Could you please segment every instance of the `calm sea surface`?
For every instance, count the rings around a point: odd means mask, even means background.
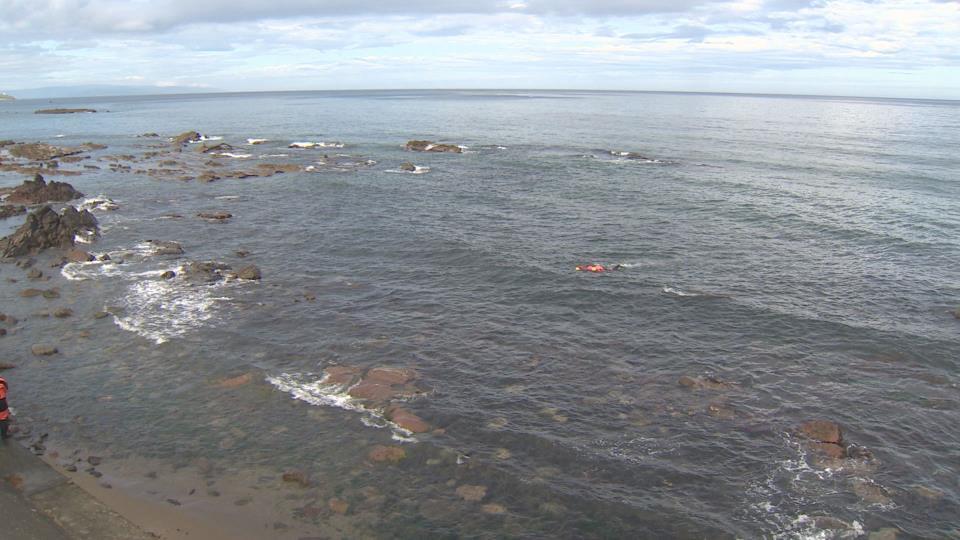
[[[960,110],[958,102],[752,96],[514,91],[408,91],[170,96],[0,103],[0,138],[74,145],[89,141],[109,145],[86,162],[102,168],[63,178],[88,195],[113,198],[119,210],[97,211],[103,238],[86,248],[128,263],[47,268],[50,254],[37,258],[61,299],[19,298],[18,291],[33,286],[13,264],[0,265],[0,311],[19,317],[17,330],[0,339],[0,358],[21,366],[7,373],[17,414],[61,447],[90,449],[115,461],[168,463],[173,475],[204,463],[210,483],[256,471],[254,486],[277,527],[261,538],[315,529],[333,537],[722,538],[852,538],[892,526],[905,537],[960,538],[960,321],[951,314],[960,304]],[[170,147],[164,139],[136,138],[147,131],[169,137],[191,128],[235,146],[230,162],[298,163],[310,171],[202,184],[111,170],[105,157]],[[412,437],[317,382],[329,365],[413,367],[424,394],[405,405],[439,430]],[[868,449],[873,459],[825,468],[795,433],[799,423],[822,418],[842,424],[846,441]],[[192,259],[260,266],[263,281],[196,285],[155,277]],[[201,491],[181,501],[243,516],[239,498],[226,490],[218,503]],[[464,154],[412,153],[402,147],[411,138],[465,145]],[[147,257],[143,241],[177,240],[186,252],[180,257]],[[376,445],[397,445],[407,456],[397,464],[372,463],[367,454]],[[93,107],[98,114],[48,116],[31,114],[48,106]],[[696,390],[677,384],[681,376],[724,380],[726,388]],[[588,262],[625,265],[617,272],[585,275],[573,267]],[[817,529],[814,517],[831,516],[851,525],[845,532]],[[210,224],[193,216],[214,209],[233,213],[230,223]],[[308,488],[287,485],[279,475],[295,469],[312,478]],[[30,356],[30,345],[43,342],[60,347],[52,360]],[[289,149],[294,141],[343,142],[343,148]],[[61,320],[36,313],[63,305],[76,314]],[[161,501],[168,496],[134,483],[127,489]],[[466,500],[464,486],[486,487],[481,501]],[[350,504],[345,516],[326,509],[332,497]],[[404,160],[429,169],[426,174],[400,174]],[[0,186],[16,186],[24,176],[0,172]],[[19,217],[0,222],[0,235],[23,223]],[[218,382],[245,373],[251,382],[235,386]],[[636,152],[650,159],[629,159],[616,152]],[[114,315],[99,321],[91,314],[106,309]]]

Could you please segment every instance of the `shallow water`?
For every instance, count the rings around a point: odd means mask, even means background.
[[[3,355],[21,366],[9,373],[17,412],[62,445],[107,450],[118,459],[162,460],[174,468],[202,459],[215,462],[225,477],[251,471],[305,470],[316,481],[303,502],[340,497],[352,505],[338,531],[345,536],[696,537],[832,537],[814,527],[811,516],[832,516],[856,525],[845,537],[893,526],[909,537],[956,537],[960,510],[957,357],[960,323],[949,313],[960,304],[960,184],[955,132],[960,110],[956,102],[619,93],[347,92],[117,98],[55,102],[100,109],[98,114],[48,117],[30,114],[45,101],[0,104],[0,138],[68,145],[91,141],[110,146],[93,157],[146,151],[163,142],[134,136],[146,132],[173,135],[188,129],[223,138],[250,159],[314,164],[314,171],[210,183],[165,181],[105,168],[65,179],[89,196],[102,194],[120,205],[117,211],[97,210],[103,237],[87,248],[128,262],[42,267],[62,289],[59,300],[17,297],[29,284],[18,267],[1,265],[3,311],[22,319],[17,331],[0,339]],[[426,393],[407,405],[441,431],[412,436],[318,387],[325,366],[413,366]],[[819,469],[793,432],[799,422],[824,417],[844,425],[846,439],[875,454],[869,468]],[[191,259],[259,265],[264,280],[193,286],[154,277]],[[419,154],[402,150],[409,138],[466,145],[464,154]],[[375,444],[401,444],[408,457],[395,465],[371,464],[366,455]],[[710,376],[736,384],[726,391],[691,390],[676,383],[682,375]],[[891,501],[873,504],[855,493],[860,480],[882,485]],[[151,256],[148,239],[179,241],[185,256]],[[618,272],[595,275],[573,271],[582,262],[626,265]],[[31,343],[56,343],[62,354],[47,360],[29,356]],[[464,501],[455,491],[464,484],[488,487],[483,502]],[[229,223],[213,224],[193,217],[211,209],[233,213]],[[30,315],[65,304],[76,316],[63,320]],[[225,389],[218,380],[252,372],[251,384]],[[302,141],[344,143],[344,148],[287,148]],[[422,174],[395,174],[404,160],[430,169]],[[302,513],[281,518],[308,526],[325,518]],[[18,185],[22,176],[0,172],[0,186]],[[627,159],[609,152],[635,152],[650,159]],[[918,486],[937,490],[939,498],[919,496]],[[99,321],[89,315],[105,308],[115,315]],[[5,234],[22,220],[0,222]]]

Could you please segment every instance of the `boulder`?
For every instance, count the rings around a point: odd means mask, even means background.
[[[201,262],[195,261],[185,265],[182,269],[181,274],[185,276],[187,280],[194,282],[209,283],[218,281],[223,278],[223,272],[230,269],[229,265],[212,261]]]
[[[432,429],[428,423],[410,411],[402,407],[394,406],[387,410],[386,418],[403,429],[415,433],[423,433]]]
[[[203,138],[201,134],[195,131],[186,131],[172,138],[172,143],[177,146],[182,146],[189,143],[194,142],[199,142]]]
[[[184,253],[182,246],[178,242],[172,241],[160,241],[151,240],[147,241],[153,246],[153,255],[180,255]]]
[[[252,265],[247,266],[242,268],[237,272],[237,278],[245,280],[259,280],[262,278],[260,269],[256,266]]]
[[[28,279],[35,280],[39,279],[43,277],[43,272],[37,268],[31,268],[27,271],[26,276]]]
[[[38,356],[48,356],[53,355],[58,353],[58,349],[53,346],[41,344],[36,344],[31,347],[31,351],[33,355]]]
[[[41,174],[36,174],[33,180],[28,180],[13,190],[7,198],[7,202],[33,205],[49,202],[64,202],[83,197],[83,193],[78,192],[68,183],[55,181],[47,183]]]
[[[196,150],[201,153],[217,153],[228,152],[234,150],[234,147],[226,143],[219,143],[211,145],[203,144],[198,146]]]
[[[0,219],[6,219],[15,216],[23,214],[27,211],[25,206],[6,205],[2,205],[0,208]]]
[[[168,270],[163,272],[162,272],[159,277],[164,280],[167,280],[172,279],[176,277],[176,273],[174,271]]]
[[[405,162],[400,165],[400,170],[409,172],[413,172],[416,171],[416,167],[413,163],[409,162]]]
[[[310,482],[309,479],[305,473],[301,471],[290,471],[283,473],[282,478],[284,482],[297,484],[305,488],[310,486]]]
[[[69,317],[73,315],[73,311],[69,308],[64,307],[56,309],[53,313],[53,316],[57,318],[65,318]]]
[[[406,143],[405,147],[407,151],[427,152],[450,153],[461,153],[463,152],[462,148],[456,145],[436,143],[431,141],[419,140],[411,140]]]
[[[196,179],[198,182],[205,183],[211,183],[222,178],[214,172],[206,171],[197,176]]]
[[[378,384],[365,381],[361,381],[360,383],[352,387],[348,390],[348,394],[353,398],[375,402],[384,402],[393,398],[395,394],[389,385]]]
[[[197,216],[203,219],[214,222],[223,222],[233,217],[231,213],[224,211],[217,211],[213,212],[202,212],[197,214]]]
[[[98,233],[98,224],[96,218],[87,210],[78,211],[72,206],[66,207],[62,214],[58,214],[47,205],[27,215],[25,223],[12,234],[0,240],[0,256],[7,257],[13,257],[36,253],[48,248],[70,248],[74,246],[75,238],[78,234]]]

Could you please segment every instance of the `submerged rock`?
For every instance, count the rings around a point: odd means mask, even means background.
[[[416,167],[413,163],[409,162],[405,162],[400,165],[400,170],[408,172],[415,172],[417,168]]]
[[[67,252],[66,257],[68,261],[73,262],[89,262],[95,260],[95,257],[91,254],[85,251],[77,249],[74,249]]]
[[[186,131],[172,138],[172,142],[174,145],[181,146],[193,142],[199,142],[203,137],[199,132],[193,131]]]
[[[237,278],[245,280],[260,280],[262,276],[260,270],[257,266],[251,265],[241,268],[237,273]]]
[[[88,113],[95,113],[98,111],[94,109],[84,108],[54,108],[52,109],[45,109],[37,110],[33,113],[38,114],[65,114]]]
[[[457,495],[466,501],[473,502],[477,502],[482,500],[486,496],[487,488],[486,486],[474,485],[462,485],[456,489]]]
[[[397,463],[406,457],[406,451],[402,448],[398,446],[391,446],[377,445],[368,453],[368,457],[371,461],[378,462],[384,462]]]
[[[841,445],[843,441],[841,426],[833,422],[824,420],[813,420],[802,423],[799,429],[801,434],[817,442]]]
[[[25,204],[40,204],[48,202],[64,202],[83,197],[83,193],[76,190],[68,183],[55,181],[47,183],[41,174],[36,174],[33,180],[28,180],[13,190],[7,198],[7,202]]]
[[[13,257],[36,253],[48,248],[70,248],[74,246],[76,236],[81,235],[97,234],[98,230],[98,224],[96,218],[87,210],[79,211],[71,206],[66,207],[62,214],[58,214],[47,205],[27,215],[25,223],[12,234],[0,240],[0,254],[4,257]]]
[[[406,143],[405,149],[409,151],[447,153],[462,153],[463,149],[459,146],[449,144],[435,143],[431,141],[419,140],[411,140]]]
[[[38,356],[50,356],[58,353],[58,349],[53,346],[41,344],[36,344],[31,347],[31,351],[33,355]]]
[[[217,211],[215,212],[202,212],[197,214],[197,216],[208,221],[213,222],[224,222],[234,216],[230,213],[225,211]]]
[[[427,422],[410,411],[404,408],[395,406],[387,410],[386,418],[395,424],[404,429],[413,433],[423,433],[428,431],[432,428]]]

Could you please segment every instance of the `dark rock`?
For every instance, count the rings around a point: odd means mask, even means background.
[[[33,355],[38,356],[48,356],[53,355],[58,353],[58,349],[52,346],[40,344],[36,344],[31,347],[31,351]]]
[[[169,498],[165,501],[172,505],[177,506],[181,506],[181,502],[175,499]]]
[[[250,255],[250,252],[245,250],[237,250],[239,251],[235,251],[235,255],[240,258],[244,258]]]
[[[160,274],[160,278],[166,280],[172,279],[176,277],[176,273],[173,271],[167,270]]]
[[[190,281],[195,282],[203,282],[207,283],[219,281],[223,278],[223,272],[230,269],[229,265],[212,261],[203,262],[195,261],[185,265],[181,273]]]
[[[249,265],[240,269],[237,273],[237,277],[240,279],[249,280],[260,280],[262,276],[259,268],[253,265]]]
[[[73,311],[69,308],[58,308],[53,312],[53,316],[57,318],[65,318],[69,317],[73,315]]]
[[[33,180],[27,180],[11,192],[7,199],[7,203],[38,204],[49,202],[64,202],[76,199],[84,195],[76,190],[68,183],[54,181],[47,183],[41,174],[36,174]]]
[[[109,317],[111,315],[107,312],[103,311],[99,311],[99,312],[94,313],[93,317],[96,319],[101,319]]]
[[[73,262],[87,262],[95,260],[95,257],[89,253],[85,251],[77,249],[67,251],[66,257],[68,261]]]
[[[219,143],[211,145],[203,144],[198,146],[196,150],[201,153],[217,153],[228,152],[234,150],[234,147],[226,143]]]
[[[42,271],[36,268],[31,268],[26,272],[26,277],[33,280],[40,279],[43,275]]]
[[[197,214],[198,217],[205,219],[209,221],[218,222],[222,222],[227,220],[233,217],[231,213],[224,211],[218,211],[214,212],[202,212]]]
[[[456,145],[435,143],[431,141],[419,140],[412,140],[407,142],[405,148],[410,151],[427,152],[452,153],[462,153],[463,149]]]
[[[36,110],[34,114],[65,114],[88,113],[95,113],[98,111],[94,109],[82,108],[55,108],[51,109],[46,109]]]
[[[206,171],[197,176],[196,181],[203,183],[209,183],[221,179],[221,177],[215,173],[208,171]]]
[[[301,471],[291,471],[283,473],[282,478],[284,482],[293,483],[299,484],[302,487],[309,487],[310,482],[306,474]]]
[[[23,214],[27,211],[25,206],[6,205],[2,205],[0,208],[0,219],[6,219],[15,216]]]
[[[416,171],[416,167],[413,163],[409,162],[405,162],[400,165],[400,170],[409,172],[413,172]]]
[[[160,135],[154,132],[148,132],[137,136],[137,137],[142,138],[156,138]]]
[[[102,462],[102,458],[97,456],[88,456],[87,461],[90,465],[95,466],[99,466]]]
[[[68,472],[77,472],[78,470],[77,466],[74,464],[69,464],[63,467]]]
[[[87,210],[79,211],[71,206],[66,207],[62,214],[58,214],[47,205],[29,214],[24,224],[11,235],[0,240],[0,254],[4,257],[15,257],[38,252],[51,247],[70,248],[74,246],[75,238],[78,234],[95,234],[99,231],[96,218]]]
[[[42,296],[46,299],[55,299],[60,297],[59,289],[54,288],[53,289],[43,290]]]
[[[16,369],[16,365],[4,362],[0,362],[0,371],[12,369]]]
[[[30,288],[22,290],[19,294],[19,296],[25,298],[30,298],[42,295],[44,291],[40,289]]]
[[[4,328],[0,328],[0,337],[6,336],[7,334],[7,330]]]

